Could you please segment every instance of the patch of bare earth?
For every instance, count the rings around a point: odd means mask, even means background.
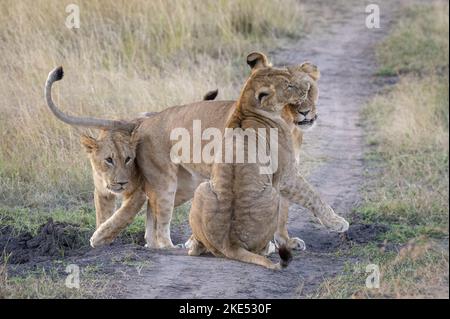
[[[320,84],[319,120],[315,128],[304,136],[303,155],[308,159],[317,159],[319,164],[314,166],[308,178],[330,204],[342,215],[349,215],[360,200],[359,192],[363,182],[363,135],[359,117],[360,109],[377,88],[374,77],[375,65],[373,53],[374,44],[387,33],[388,17],[384,16],[384,29],[368,29],[365,25],[365,5],[355,5],[351,11],[339,10],[331,21],[321,21],[321,30],[314,32],[297,43],[269,54],[275,66],[294,64],[309,60],[318,65],[322,73]],[[210,256],[198,257],[188,257],[185,250],[169,251],[146,251],[150,265],[129,280],[121,296],[131,298],[302,298],[313,294],[324,279],[340,273],[346,258],[337,256],[336,251],[350,248],[353,242],[364,243],[376,240],[376,235],[386,230],[382,226],[353,224],[345,237],[332,233],[317,223],[307,211],[299,207],[292,207],[290,212],[289,229],[291,235],[305,239],[307,251],[296,253],[292,262],[286,270],[275,272],[255,266]],[[321,6],[308,6],[311,15],[320,16]],[[185,232],[184,237],[178,242],[184,242],[189,233]]]
[[[114,283],[107,296],[131,298],[302,298],[311,296],[325,279],[340,274],[347,259],[335,252],[348,249],[354,243],[364,243],[375,241],[378,234],[386,230],[382,226],[354,223],[346,236],[330,232],[316,222],[309,212],[296,206],[290,209],[289,231],[291,236],[300,237],[306,242],[307,251],[295,252],[293,262],[285,270],[274,272],[257,266],[211,256],[190,257],[183,248],[165,251],[147,249],[139,245],[117,242],[110,246],[94,250],[87,247],[77,247],[77,251],[65,258],[66,263],[77,263],[81,268],[95,266],[98,271],[111,277]],[[377,88],[374,77],[375,65],[373,52],[374,44],[387,33],[388,17],[384,14],[382,29],[368,29],[365,25],[365,4],[354,5],[350,10],[335,10],[332,20],[320,21],[320,27],[298,42],[271,53],[272,62],[277,66],[295,64],[308,60],[318,65],[322,74],[320,81],[319,118],[316,127],[305,133],[302,155],[306,165],[313,163],[308,179],[340,215],[349,215],[360,200],[360,189],[363,184],[363,135],[359,115],[360,109]],[[44,246],[44,258],[37,259],[26,250],[29,241],[34,239],[25,234],[24,257],[32,259],[12,268],[18,271],[49,264],[56,254],[51,244],[48,251]],[[172,228],[172,237],[175,243],[184,243],[190,234],[189,227],[187,223]],[[327,5],[306,5],[308,15],[321,18]],[[383,12],[392,11],[393,4]],[[13,263],[21,263],[20,258]]]

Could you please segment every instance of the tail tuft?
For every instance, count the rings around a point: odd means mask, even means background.
[[[204,101],[211,101],[215,99],[217,97],[218,93],[218,89],[212,91],[210,91],[205,94],[203,98]]]
[[[64,75],[63,67],[61,66],[60,66],[51,71],[48,77],[48,79],[52,82],[58,81],[62,79]]]
[[[278,251],[281,259],[281,266],[284,268],[288,266],[291,261],[293,257],[292,256],[291,250],[289,249],[284,245],[283,245],[281,246],[280,246]]]

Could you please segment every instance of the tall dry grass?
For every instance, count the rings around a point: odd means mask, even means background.
[[[220,98],[235,98],[247,72],[244,60],[245,54],[251,50],[263,49],[273,45],[278,37],[298,36],[302,30],[302,6],[295,0],[266,1],[262,0],[152,1],[137,0],[127,1],[77,1],[80,7],[81,28],[71,30],[65,27],[67,3],[55,0],[43,1],[19,1],[5,0],[0,2],[0,112],[0,205],[36,207],[78,204],[90,198],[92,186],[88,163],[78,141],[79,131],[59,122],[50,113],[43,101],[43,85],[49,71],[57,65],[63,64],[67,75],[55,88],[56,101],[65,110],[75,114],[130,118],[142,111],[158,111],[168,106],[199,100],[207,90],[220,88]]]
[[[383,66],[381,73],[397,73],[414,72],[424,74],[437,71],[442,72],[448,71],[449,41],[449,6],[448,1],[431,1],[427,3],[412,5],[407,7],[401,12],[401,16],[398,20],[391,33],[378,47],[376,52],[379,60]]]
[[[376,153],[380,160],[383,170],[377,174],[379,179],[374,190],[368,197],[368,203],[364,210],[367,215],[374,221],[387,220],[401,225],[400,233],[404,226],[423,227],[422,232],[433,234],[439,233],[448,235],[448,213],[449,187],[448,183],[449,173],[448,167],[449,153],[449,91],[448,78],[428,77],[421,79],[409,76],[402,79],[389,94],[376,97],[368,106],[365,112],[366,117],[376,129],[371,135],[371,139],[376,145]]]
[[[365,114],[373,129],[371,140],[378,144],[375,152],[382,160],[383,171],[375,192],[368,197],[369,204],[366,210],[375,219],[380,218],[399,223],[405,233],[410,232],[408,226],[422,227],[425,234],[435,232],[448,235],[449,166],[449,86],[448,82],[449,62],[449,29],[448,1],[435,1],[430,3],[410,6],[405,8],[391,33],[377,48],[379,61],[385,69],[392,69],[403,74],[398,84],[387,94],[381,95],[372,100],[366,109]],[[414,231],[405,237],[415,236]]]
[[[317,293],[318,297],[333,298],[448,298],[449,292],[448,252],[449,220],[449,77],[448,1],[434,1],[404,8],[391,32],[377,48],[378,59],[381,65],[381,74],[400,74],[398,82],[370,100],[363,113],[368,130],[367,137],[372,146],[367,157],[369,168],[364,202],[357,208],[355,218],[370,223],[384,223],[389,230],[379,236],[383,244],[371,243],[354,247],[350,254],[360,259],[360,263],[349,262],[344,269],[344,274],[325,281]],[[381,276],[379,289],[366,288],[365,283],[368,274],[364,271],[367,264],[375,264],[379,266]]]

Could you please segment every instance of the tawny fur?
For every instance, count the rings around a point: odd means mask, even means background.
[[[235,109],[235,101],[208,101],[173,107],[136,123],[135,137],[138,142],[136,162],[139,166],[142,179],[142,186],[149,200],[149,208],[147,212],[146,237],[147,245],[156,248],[164,248],[173,247],[170,237],[170,223],[173,207],[181,204],[192,198],[195,190],[199,184],[209,178],[211,173],[211,165],[206,163],[192,164],[173,164],[170,159],[170,150],[174,142],[169,139],[171,130],[176,127],[185,127],[192,135],[192,123],[194,119],[201,120],[203,128],[212,127],[218,128],[223,132],[225,121]],[[122,205],[104,225],[98,228],[91,239],[91,246],[97,246],[111,242],[119,232],[129,224],[142,206],[142,193],[138,192],[128,194],[124,191]],[[323,202],[318,193],[299,175],[297,181],[292,187],[305,195],[296,197],[295,202],[306,207],[328,227],[337,231],[345,231],[349,224],[337,218],[331,207]],[[96,200],[97,215],[109,217],[113,211],[116,197],[113,193]],[[299,244],[294,238],[291,242],[286,230],[287,212],[289,205],[289,199],[284,199],[284,214],[280,218],[279,229],[276,236],[294,247]],[[292,118],[291,123],[299,116],[297,106],[286,105],[284,110],[291,109],[282,116],[286,119]],[[59,80],[52,77],[53,71],[49,75],[46,86],[47,103],[48,103],[53,82]],[[315,104],[310,104],[312,114],[315,114]],[[101,146],[103,139],[99,138],[96,143]],[[301,142],[301,132],[298,136],[298,146]],[[309,72],[304,74],[310,76],[310,80],[315,81]],[[267,61],[263,54],[257,53],[261,57]],[[104,131],[105,136],[113,131]],[[102,221],[107,218],[97,218]],[[125,126],[126,132],[129,126]],[[94,177],[96,172],[94,168]]]
[[[309,87],[292,71],[259,66],[252,74],[244,86],[234,111],[227,120],[226,128],[258,131],[254,138],[250,137],[248,143],[234,144],[235,155],[241,149],[243,154],[249,154],[248,144],[252,141],[257,145],[266,144],[270,153],[278,158],[278,166],[275,172],[266,174],[260,172],[261,163],[213,163],[210,180],[199,185],[195,193],[189,216],[189,220],[193,234],[191,238],[193,246],[189,251],[189,255],[197,255],[203,251],[208,251],[216,255],[263,266],[270,269],[279,269],[290,261],[290,254],[284,242],[279,251],[284,262],[275,264],[262,255],[273,238],[277,228],[281,196],[281,188],[292,176],[295,166],[291,130],[281,116],[282,109],[286,104],[299,105],[305,98]],[[271,144],[258,133],[262,128],[268,137],[270,129],[278,129],[277,149],[270,149]],[[244,131],[237,131],[235,135],[244,135]]]

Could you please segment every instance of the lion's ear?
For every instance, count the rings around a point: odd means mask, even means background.
[[[131,133],[130,141],[130,145],[132,148],[136,148],[138,144],[139,141],[139,137],[136,131],[136,130]]]
[[[217,98],[218,93],[218,89],[215,90],[211,91],[210,91],[205,94],[203,98],[203,101],[210,101],[215,100],[216,96]]]
[[[262,53],[260,52],[251,52],[247,57],[247,63],[250,67],[252,71],[254,71],[261,68],[270,67],[271,65],[268,61],[267,57]]]
[[[255,98],[257,99],[259,107],[261,105],[265,98],[269,96],[273,93],[273,89],[272,89],[268,87],[263,87],[259,89],[255,92]]]
[[[315,65],[309,62],[305,62],[300,65],[300,69],[304,72],[308,74],[312,78],[316,81],[319,80],[320,76],[320,72],[319,68]]]
[[[88,135],[84,134],[82,134],[80,140],[82,144],[85,148],[88,153],[91,153],[97,150],[98,150],[98,144],[96,139]]]

